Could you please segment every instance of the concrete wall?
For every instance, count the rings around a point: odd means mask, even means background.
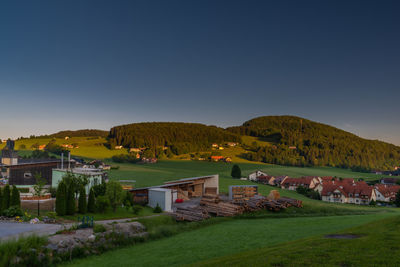
[[[161,208],[164,211],[168,211],[168,212],[172,211],[172,191],[171,189],[157,188],[153,188],[148,190],[149,194],[149,201],[148,205],[153,208],[155,208],[158,204]]]

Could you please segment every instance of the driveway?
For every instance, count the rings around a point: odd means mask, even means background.
[[[4,240],[12,238],[34,234],[39,235],[46,235],[53,234],[64,226],[57,224],[37,224],[6,222],[0,222],[0,240]]]

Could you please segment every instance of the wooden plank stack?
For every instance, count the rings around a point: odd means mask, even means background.
[[[257,195],[257,188],[253,186],[238,186],[236,187],[232,187],[232,199],[240,201],[241,200],[247,200]]]

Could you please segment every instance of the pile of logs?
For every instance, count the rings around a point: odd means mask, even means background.
[[[178,207],[176,211],[174,212],[174,216],[177,221],[202,221],[202,220],[210,218],[208,212],[201,208],[197,206],[195,207]]]
[[[274,211],[278,211],[282,209],[285,209],[292,206],[297,207],[302,207],[302,202],[299,200],[283,197],[285,198],[280,198],[276,200],[272,200],[262,196],[257,195],[252,198],[246,201],[235,202],[235,204],[242,206],[246,211],[251,212],[265,209],[267,210]]]
[[[211,217],[209,215],[225,217],[229,217],[241,214],[245,211],[252,212],[262,210],[278,211],[292,206],[298,208],[302,207],[302,201],[285,197],[282,197],[276,200],[269,199],[263,196],[257,195],[247,200],[234,201],[231,203],[222,201],[218,195],[205,194],[200,201],[200,206],[190,207],[178,207],[174,214],[177,221],[201,221]]]
[[[285,197],[281,197],[276,201],[283,205],[287,208],[287,207],[291,207],[291,206],[299,208],[303,207],[302,202],[301,200],[294,199]]]
[[[217,216],[228,217],[237,215],[243,213],[244,209],[240,206],[230,203],[221,201],[221,200],[218,195],[204,195],[201,200],[200,202],[200,206],[210,214]]]

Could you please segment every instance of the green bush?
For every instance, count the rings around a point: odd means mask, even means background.
[[[95,233],[99,233],[104,232],[106,231],[106,227],[104,225],[100,224],[95,224],[93,228],[93,232]]]
[[[142,211],[143,207],[139,205],[134,205],[133,207],[132,205],[133,214],[137,215]]]
[[[87,210],[88,212],[93,213],[96,211],[95,194],[93,188],[91,188],[89,194]]]
[[[48,190],[51,195],[52,198],[55,198],[57,193],[57,189],[53,187],[50,187],[49,190]]]
[[[12,189],[11,197],[10,206],[13,206],[20,207],[20,194],[16,186],[14,185]]]
[[[234,178],[241,178],[241,171],[240,167],[236,164],[234,165],[233,166],[231,172],[231,176]]]
[[[8,184],[4,187],[2,195],[2,204],[1,202],[2,208],[3,210],[8,209],[10,206],[10,187]]]
[[[81,186],[79,194],[78,209],[79,213],[84,214],[87,212],[86,194],[86,191],[84,186]]]
[[[18,207],[16,206],[12,206],[7,209],[3,210],[3,215],[7,217],[8,217],[12,218],[10,217],[22,216],[23,214],[22,210]]]
[[[50,257],[44,247],[47,242],[47,238],[43,237],[31,236],[26,238],[22,237],[17,240],[13,240],[0,243],[0,266],[49,266],[50,261]],[[20,259],[17,265],[13,261],[18,257]],[[44,257],[39,258],[38,255],[39,253],[43,253]]]
[[[158,203],[157,202],[157,206],[154,208],[153,212],[156,213],[162,213],[162,210]]]
[[[97,196],[96,202],[97,210],[100,212],[104,213],[110,205],[108,198],[105,196],[99,196],[98,198]]]
[[[99,196],[104,196],[106,193],[106,184],[104,183],[100,184],[99,184],[92,187],[92,188],[94,191],[95,197],[97,198]]]
[[[55,212],[49,212],[48,211],[47,216],[52,219],[56,219],[57,213]]]
[[[18,188],[19,192],[22,193],[29,193],[29,188]]]
[[[75,199],[75,190],[74,192],[75,187],[73,183],[71,183],[68,187],[67,192],[66,209],[66,214],[69,215],[74,215],[75,213],[76,204]]]
[[[67,190],[66,185],[64,181],[61,181],[58,186],[56,196],[56,212],[58,216],[62,216],[66,214],[66,206]]]

